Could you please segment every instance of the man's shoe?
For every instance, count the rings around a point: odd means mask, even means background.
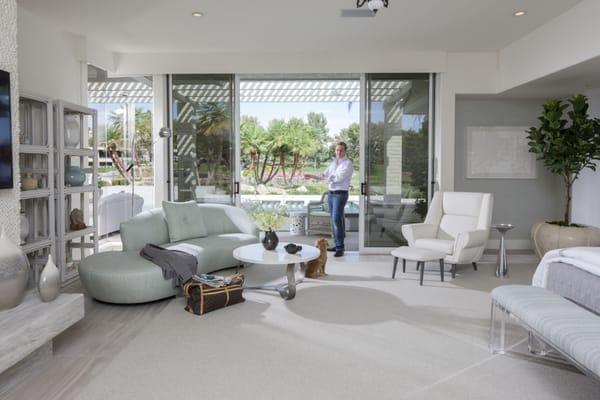
[[[334,257],[340,257],[344,256],[344,251],[342,250],[337,250],[334,255]]]
[[[336,251],[336,247],[330,247],[326,249],[328,250],[326,251],[330,252],[334,252]]]

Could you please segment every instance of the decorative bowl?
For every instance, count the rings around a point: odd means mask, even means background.
[[[295,254],[300,251],[302,250],[302,246],[297,245],[293,243],[290,243],[285,246],[284,247],[287,253],[291,254]]]

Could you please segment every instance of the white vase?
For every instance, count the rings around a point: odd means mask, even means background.
[[[29,235],[29,222],[24,212],[21,212],[20,217],[20,236],[21,242],[22,244],[26,242],[26,240]]]
[[[29,263],[27,258],[18,246],[8,239],[2,227],[0,234],[0,311],[13,308],[19,305],[24,296],[29,274]]]
[[[51,254],[46,264],[42,270],[40,274],[38,285],[38,290],[41,298],[44,302],[48,302],[52,301],[57,298],[60,292],[60,274],[59,270],[52,260]]]
[[[80,124],[79,115],[73,114],[68,114],[64,116],[64,143],[66,147],[78,147],[80,140]]]

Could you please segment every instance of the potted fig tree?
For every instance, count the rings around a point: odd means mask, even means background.
[[[600,159],[600,120],[596,118],[590,118],[588,114],[589,105],[587,99],[584,95],[575,95],[565,102],[557,99],[551,99],[546,101],[543,106],[543,111],[539,118],[540,126],[528,129],[529,151],[536,154],[538,159],[543,161],[545,166],[554,174],[561,176],[565,186],[565,206],[563,219],[558,221],[544,221],[538,222],[532,227],[531,236],[535,251],[540,258],[548,251],[552,249],[576,246],[595,246],[600,245],[600,229],[572,223],[571,218],[572,191],[573,185],[585,168],[595,171],[597,166],[595,161]]]

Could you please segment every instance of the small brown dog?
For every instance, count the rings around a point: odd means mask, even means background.
[[[325,270],[327,259],[327,249],[328,243],[326,239],[319,239],[315,242],[314,246],[320,250],[320,255],[316,260],[312,260],[307,263],[305,276],[308,278],[312,278],[315,279],[320,277],[326,275]]]

